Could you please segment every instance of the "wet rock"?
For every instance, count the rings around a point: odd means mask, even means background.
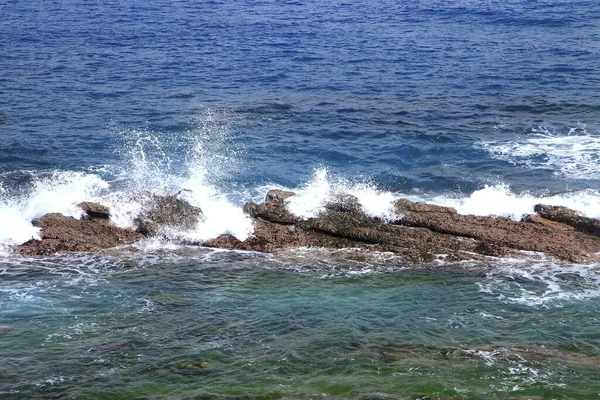
[[[110,212],[109,208],[101,204],[93,202],[83,202],[76,205],[82,209],[89,218],[98,219],[102,219],[109,220],[110,216]]]
[[[443,254],[450,260],[456,260],[465,259],[466,253],[474,251],[475,242],[445,234],[436,233],[426,229],[416,229],[386,223],[376,218],[370,218],[361,213],[331,211],[317,218],[310,220],[301,225],[309,229],[324,233],[333,238],[337,238],[354,241],[360,247],[367,247],[377,251],[389,251],[400,255],[413,262],[429,262],[434,260],[437,255]]]
[[[535,210],[539,215],[526,216],[519,222],[501,217],[486,217],[460,214],[453,208],[414,202],[405,199],[399,200],[393,205],[398,219],[390,223],[365,215],[357,198],[348,194],[336,194],[326,203],[324,211],[314,218],[300,218],[287,210],[285,201],[295,193],[271,189],[262,204],[246,203],[242,210],[253,219],[254,233],[243,242],[228,233],[195,245],[220,248],[266,252],[272,253],[294,248],[355,249],[363,254],[392,253],[400,259],[416,263],[429,263],[439,259],[447,261],[482,260],[488,257],[525,257],[522,251],[537,252],[573,262],[600,262],[600,237],[594,236],[600,233],[600,221],[586,217],[563,207],[537,205]],[[48,214],[31,222],[40,229],[40,240],[33,239],[15,248],[23,255],[44,255],[64,251],[96,251],[118,246],[160,233],[163,228],[193,229],[203,217],[202,211],[174,195],[161,196],[145,194],[147,211],[137,217],[137,231],[115,227],[110,222],[110,210],[98,203],[83,203],[79,205],[86,214],[81,220],[57,214]]]
[[[290,191],[286,191],[278,189],[272,189],[267,192],[264,203],[267,203],[279,206],[283,206],[286,199],[295,195],[295,193]]]
[[[274,222],[258,218],[254,223],[254,231],[251,237],[242,242],[240,248],[244,250],[264,252],[274,252],[278,250],[293,248],[304,247],[309,246],[311,242],[307,232],[302,229],[298,229],[295,225],[291,224]]]
[[[573,227],[566,224],[553,221],[544,218],[538,215],[533,214],[523,215],[521,221],[524,222],[546,226],[552,229],[566,231],[572,231],[576,230]]]
[[[447,215],[453,215],[457,214],[456,209],[449,207],[440,206],[431,204],[414,202],[406,199],[400,199],[395,202],[394,206],[396,213],[400,215],[404,215],[404,213],[410,213],[410,212],[428,215],[436,215],[440,216]]]
[[[162,228],[174,228],[184,230],[192,229],[203,219],[203,214],[200,208],[190,205],[187,201],[179,199],[176,194],[163,196],[150,195],[146,202],[148,210],[136,218],[137,231],[145,236],[155,236]]]
[[[241,249],[243,246],[243,242],[238,239],[234,236],[230,234],[223,234],[214,239],[211,239],[203,242],[202,245],[205,247],[217,248],[230,249]]]
[[[32,221],[33,225],[40,228],[40,232],[41,240],[33,239],[15,248],[20,254],[29,256],[38,255],[47,255],[62,251],[75,252],[86,252],[99,250],[117,246],[124,243],[115,230],[111,227],[88,220],[80,220],[57,213],[51,213],[43,216]]]
[[[534,207],[534,211],[541,217],[547,220],[553,221],[571,226],[576,230],[584,233],[596,236],[600,236],[600,220],[583,216],[577,212],[568,208],[561,206],[553,206],[538,204]]]
[[[265,252],[274,252],[278,250],[301,247],[330,248],[334,249],[349,248],[358,248],[372,251],[396,253],[413,262],[432,262],[438,254],[444,254],[451,260],[465,259],[467,252],[473,251],[475,247],[474,242],[444,234],[434,233],[425,229],[417,229],[388,224],[376,218],[370,218],[359,212],[355,212],[348,208],[341,211],[328,210],[316,218],[301,220],[287,212],[284,208],[263,203],[259,205],[248,203],[244,209],[250,215],[256,218],[254,234],[235,248]]]
[[[487,243],[480,248],[486,253],[490,245],[513,249],[546,253],[555,257],[573,262],[582,262],[595,260],[599,258],[594,254],[600,251],[600,240],[591,236],[583,236],[542,225],[523,222],[518,222],[502,217],[485,217],[459,214],[451,208],[413,202],[404,199],[395,202],[395,211],[401,217],[393,223],[400,225],[425,228],[431,231],[462,237],[472,238]]]
[[[485,241],[481,241],[475,248],[475,251],[480,254],[487,256],[496,257],[501,258],[499,257],[504,257],[508,255],[509,251],[505,246],[498,245],[494,243],[490,243]]]
[[[288,211],[285,207],[268,202],[264,202],[259,204],[249,202],[243,205],[243,212],[253,218],[259,218],[268,221],[283,224],[293,224],[298,222],[300,219]]]
[[[324,206],[326,210],[340,212],[359,213],[363,212],[361,204],[357,197],[352,195],[343,193],[339,193],[332,196]]]

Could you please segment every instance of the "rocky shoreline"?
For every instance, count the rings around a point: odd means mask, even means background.
[[[401,199],[394,202],[393,217],[387,221],[365,215],[357,198],[348,194],[339,194],[332,197],[318,216],[313,218],[300,218],[288,211],[285,201],[295,193],[275,189],[269,191],[262,203],[245,203],[243,210],[253,220],[254,233],[243,241],[228,233],[203,242],[187,243],[207,247],[264,252],[274,252],[301,247],[338,249],[345,248],[356,248],[371,252],[391,252],[409,263],[427,263],[439,259],[447,261],[482,260],[491,257],[524,258],[527,252],[534,252],[575,263],[592,263],[600,261],[600,220],[585,217],[570,209],[561,206],[535,205],[534,214],[524,216],[519,222],[504,217],[463,215],[451,208]],[[130,229],[119,228],[110,221],[110,209],[103,205],[87,202],[78,204],[84,214],[81,220],[51,212],[32,221],[33,225],[40,228],[40,239],[32,239],[15,247],[15,251],[24,256],[41,256],[64,252],[93,252],[122,246],[172,230],[193,229],[204,217],[202,210],[173,195],[146,195],[146,211],[137,216],[134,227]]]

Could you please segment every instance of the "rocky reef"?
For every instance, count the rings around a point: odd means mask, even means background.
[[[300,218],[289,211],[285,203],[295,193],[279,190],[270,190],[262,203],[246,203],[242,209],[253,221],[254,233],[243,241],[228,233],[197,244],[207,247],[266,252],[274,252],[301,247],[338,249],[345,248],[357,248],[369,252],[391,252],[407,262],[425,263],[440,259],[448,261],[481,260],[491,257],[523,257],[534,252],[571,262],[588,263],[600,261],[600,220],[586,217],[569,208],[536,204],[534,213],[516,221],[504,217],[463,215],[451,208],[401,199],[394,203],[392,216],[386,220],[366,216],[357,198],[348,194],[333,195],[320,214],[312,218]],[[150,236],[160,235],[165,229],[193,229],[204,217],[202,211],[173,194],[164,196],[148,195],[145,211],[136,218],[134,227],[127,229],[117,227],[110,221],[110,209],[100,204],[87,202],[79,204],[84,217],[78,219],[54,213],[45,215],[32,221],[33,225],[40,228],[40,238],[30,240],[16,247],[16,252],[26,256],[46,255],[61,252],[89,252],[126,245]]]

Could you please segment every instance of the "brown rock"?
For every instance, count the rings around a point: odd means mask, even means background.
[[[258,204],[248,202],[243,207],[243,211],[248,215],[254,218],[259,218],[265,220],[282,224],[293,224],[299,221],[299,218],[289,212],[285,207],[271,203],[265,202]]]
[[[484,217],[458,214],[454,209],[426,204],[415,203],[404,199],[396,202],[396,213],[401,217],[394,223],[406,226],[427,228],[432,231],[458,236],[473,238],[491,245],[521,250],[541,252],[563,259],[575,262],[589,261],[599,258],[594,254],[600,251],[600,241],[594,237],[577,235],[572,233],[542,225],[513,221],[507,218],[499,217]]]
[[[272,189],[267,192],[264,203],[269,203],[274,205],[283,206],[286,199],[295,195],[295,193],[290,191],[286,191],[278,189]]]
[[[83,202],[76,205],[80,208],[85,212],[88,217],[96,219],[104,219],[108,220],[110,217],[110,212],[109,208],[105,206],[98,203],[92,202]]]
[[[356,213],[362,213],[363,211],[360,202],[357,197],[352,195],[343,193],[339,193],[332,196],[325,205],[325,209],[331,211],[347,212]]]
[[[533,214],[529,214],[522,217],[521,221],[524,222],[546,226],[552,229],[567,231],[572,231],[576,230],[573,227],[566,224],[553,221],[541,217],[541,216]]]
[[[465,253],[475,251],[475,242],[450,235],[433,232],[429,230],[404,227],[385,223],[376,218],[370,218],[360,213],[332,211],[327,213],[316,219],[309,220],[299,225],[328,235],[332,238],[339,238],[352,241],[359,247],[369,247],[377,251],[389,251],[401,255],[414,262],[425,262],[432,261],[436,256],[444,254],[449,259],[457,260],[469,258]]]
[[[34,226],[41,228],[40,232],[41,240],[31,240],[17,247],[16,251],[24,255],[46,255],[64,251],[69,252],[88,252],[117,246],[123,243],[119,236],[112,228],[89,220],[80,220],[57,213],[51,213],[31,221]]]
[[[179,199],[176,195],[168,195],[164,196],[150,195],[146,203],[148,210],[136,218],[137,231],[145,236],[154,236],[163,228],[167,227],[180,229],[184,230],[193,228],[203,217],[202,211],[199,207],[194,207],[184,200]]]
[[[202,245],[205,247],[217,248],[232,249],[243,249],[242,242],[234,236],[230,234],[223,234],[214,239],[211,239],[203,242]]]
[[[552,206],[539,204],[534,207],[534,211],[543,218],[549,220],[569,225],[578,231],[595,236],[600,236],[600,220],[583,216],[577,212],[568,208],[561,206]]]
[[[476,242],[448,235],[432,232],[426,229],[419,229],[387,224],[376,218],[370,218],[359,212],[354,212],[345,207],[342,211],[328,211],[316,218],[305,220],[292,219],[283,208],[263,203],[259,205],[249,203],[244,207],[248,213],[256,218],[253,235],[236,248],[265,252],[273,252],[284,249],[303,247],[330,248],[334,249],[349,248],[359,248],[372,251],[394,252],[413,262],[429,262],[434,260],[437,255],[444,254],[448,259],[455,260],[474,258],[467,253],[474,251]]]
[[[506,257],[509,253],[509,249],[503,246],[492,243],[482,241],[475,247],[475,251],[480,254],[487,256],[496,257]]]

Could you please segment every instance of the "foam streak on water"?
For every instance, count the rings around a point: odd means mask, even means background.
[[[486,141],[478,144],[489,153],[493,157],[515,165],[531,169],[547,169],[571,179],[598,179],[598,174],[600,170],[600,136],[596,133],[588,133],[583,125],[575,128],[571,128],[566,135],[562,135],[547,127],[539,127],[532,129],[532,133],[521,140],[497,141]]]

